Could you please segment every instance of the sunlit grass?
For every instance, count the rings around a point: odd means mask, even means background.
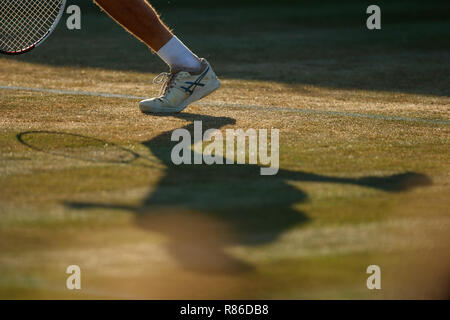
[[[393,298],[443,297],[439,280],[446,275],[448,263],[449,124],[364,118],[334,114],[279,111],[275,108],[398,116],[416,119],[450,120],[448,76],[448,25],[433,6],[435,20],[410,21],[399,5],[391,5],[396,15],[388,17],[385,31],[373,35],[358,25],[359,9],[350,4],[320,8],[310,3],[310,13],[283,6],[252,8],[203,8],[194,25],[185,10],[168,8],[163,15],[200,54],[210,59],[223,81],[222,89],[198,105],[191,106],[183,116],[155,117],[139,113],[137,100],[0,90],[0,298]],[[0,85],[59,89],[147,96],[156,94],[158,89],[150,85],[151,78],[166,67],[155,57],[105,17],[86,13],[81,33],[61,29],[37,51],[19,58],[0,57]],[[217,128],[280,128],[280,176],[262,179],[256,166],[192,166],[176,167],[170,164],[170,131],[189,125],[195,119],[204,121],[205,126]],[[428,178],[422,186],[402,191],[363,177],[387,177],[408,172]],[[64,288],[67,265],[80,264],[85,281],[81,293],[69,293]],[[382,292],[371,292],[365,288],[366,267],[378,263],[384,271]],[[217,103],[275,107],[270,110],[218,107]],[[334,16],[322,26],[316,18],[341,12],[352,21],[344,23]],[[273,18],[261,29],[269,14]],[[202,29],[211,25],[208,35]]]

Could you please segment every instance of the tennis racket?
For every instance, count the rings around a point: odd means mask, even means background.
[[[22,54],[30,51],[44,42],[56,27],[64,11],[66,0],[0,0],[0,53],[12,55]]]

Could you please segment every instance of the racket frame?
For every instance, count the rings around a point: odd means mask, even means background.
[[[51,27],[46,33],[46,34],[39,39],[36,43],[26,48],[24,48],[18,51],[5,51],[1,49],[0,48],[0,52],[1,54],[10,55],[20,55],[28,52],[32,50],[37,47],[45,41],[56,28],[60,21],[65,9],[66,5],[66,0],[61,0],[61,4],[59,12],[56,18]]]

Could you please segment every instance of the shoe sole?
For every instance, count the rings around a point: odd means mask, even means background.
[[[151,108],[151,110],[143,110],[143,108],[148,108],[148,107],[140,105],[140,110],[144,113],[179,113],[185,109],[191,104],[211,94],[215,91],[220,88],[220,81],[217,77],[213,84],[212,84],[203,90],[199,89],[195,91],[192,95],[185,100],[180,106],[175,108],[171,107],[155,108]]]

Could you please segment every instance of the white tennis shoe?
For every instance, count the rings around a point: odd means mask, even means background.
[[[210,65],[205,59],[200,59],[203,66],[201,73],[192,73],[187,70],[178,71],[172,69],[170,73],[162,73],[155,78],[153,82],[157,84],[162,84],[160,95],[161,96],[141,101],[139,105],[141,111],[145,113],[179,113],[192,103],[201,99],[215,91],[220,87],[220,82]]]

